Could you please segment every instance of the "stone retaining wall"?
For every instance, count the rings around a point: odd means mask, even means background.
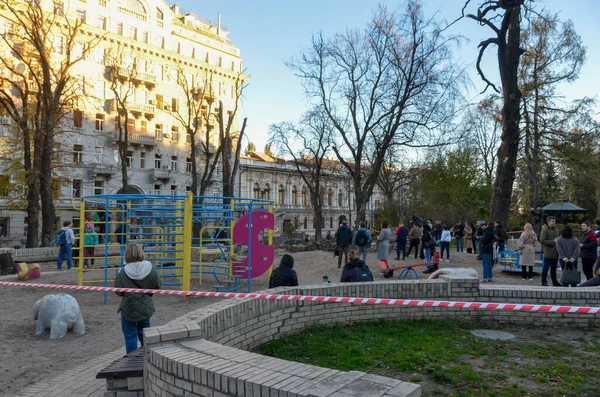
[[[369,396],[420,396],[420,389],[418,385],[356,372],[340,372],[276,359],[247,352],[262,344],[316,325],[367,321],[379,319],[448,318],[468,320],[538,324],[600,326],[600,315],[581,315],[566,313],[537,313],[504,311],[452,309],[437,307],[415,307],[287,301],[259,299],[228,299],[188,314],[175,323],[146,330],[145,396],[336,396],[361,395],[359,390],[369,390]],[[440,280],[419,280],[309,286],[273,289],[268,292],[289,294],[391,298],[418,298],[465,301],[484,301],[526,303],[542,303],[550,305],[597,305],[600,300],[600,289],[578,288],[580,289],[486,285],[480,286],[478,280],[445,276]]]

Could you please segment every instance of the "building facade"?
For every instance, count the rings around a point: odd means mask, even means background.
[[[118,108],[111,84],[115,78],[132,88],[127,100],[126,128],[128,136],[127,159],[129,193],[146,194],[181,195],[190,190],[191,176],[190,138],[176,114],[186,111],[184,89],[180,82],[179,74],[192,81],[210,85],[208,103],[203,112],[218,113],[218,104],[223,103],[223,114],[233,117],[234,130],[239,126],[237,112],[239,82],[248,79],[243,73],[240,52],[228,37],[229,32],[218,23],[214,23],[159,0],[66,0],[62,2],[41,0],[42,6],[50,7],[49,12],[83,21],[82,33],[98,39],[98,43],[73,71],[83,86],[75,111],[65,121],[57,138],[58,167],[55,173],[57,181],[56,197],[57,223],[74,216],[73,199],[92,195],[121,193],[121,159],[118,153],[119,129],[116,121]],[[0,245],[15,245],[24,239],[25,212],[11,209],[6,198],[0,197]],[[135,73],[116,77],[107,62],[117,51],[127,65],[134,65]],[[15,132],[13,122],[3,111],[0,115],[0,134],[6,138]],[[218,129],[209,124],[209,146],[218,146]],[[14,28],[0,13],[0,31],[4,34]],[[219,196],[221,189],[217,181],[206,194]],[[54,49],[57,57],[64,56],[59,39]],[[0,179],[14,178],[6,169],[1,171]],[[221,180],[217,169],[214,180]]]
[[[286,229],[286,225],[297,225],[296,231],[314,236],[314,212],[312,207],[310,194],[305,182],[297,170],[293,162],[274,158],[263,153],[254,152],[241,157],[237,188],[237,194],[243,197],[262,198],[274,201],[276,218],[276,229],[280,234]],[[322,215],[323,237],[328,230],[333,234],[337,229],[342,221],[347,221],[349,225],[355,226],[359,221],[356,216],[356,208],[352,180],[336,160],[327,160],[327,166],[323,173],[322,187],[323,217]],[[375,211],[382,197],[380,189],[376,188],[367,206],[366,219],[368,224],[375,225]]]

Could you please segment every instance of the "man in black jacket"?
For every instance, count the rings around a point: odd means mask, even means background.
[[[344,265],[348,262],[349,247],[353,239],[353,233],[351,229],[347,226],[347,222],[343,221],[336,233],[336,243],[339,248],[338,264],[338,268],[341,268],[342,254],[345,256]]]
[[[485,221],[480,222],[480,227],[483,232],[481,239],[481,253],[483,268],[483,282],[493,282],[493,245],[495,241],[495,230],[493,224],[487,225]]]

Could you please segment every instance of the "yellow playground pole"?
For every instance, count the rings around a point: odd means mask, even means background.
[[[183,237],[181,234],[183,233],[183,229],[180,223],[180,217],[182,216],[181,207],[181,202],[178,201],[176,204],[177,213],[176,211],[175,230],[175,238],[174,251],[177,251],[183,244]],[[175,273],[179,276],[177,281],[184,282],[181,278],[183,276],[183,272],[182,261],[179,257],[178,252],[173,252],[174,257],[176,266],[175,269]]]
[[[84,222],[85,218],[85,200],[80,200],[79,214],[80,220],[79,229],[79,244],[78,267],[78,285],[83,286],[83,267],[84,258],[83,254],[84,248],[84,240],[85,226]]]
[[[192,228],[193,218],[192,214],[193,210],[193,195],[190,191],[184,202],[183,237],[183,271],[182,290],[186,291],[190,290],[191,276],[191,259],[192,237]],[[185,299],[189,299],[188,295]]]

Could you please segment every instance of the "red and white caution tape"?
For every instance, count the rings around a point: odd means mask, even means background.
[[[585,314],[600,314],[600,307],[563,306],[547,305],[482,302],[441,301],[429,300],[393,299],[372,298],[293,295],[254,293],[239,293],[171,290],[138,289],[126,288],[86,286],[13,282],[0,282],[0,286],[26,287],[65,290],[107,292],[140,293],[149,293],[159,295],[169,295],[253,299],[265,299],[291,301],[309,301],[313,302],[346,303],[377,305],[390,305],[420,307],[440,307],[466,309],[479,309],[513,311],[570,313]]]

